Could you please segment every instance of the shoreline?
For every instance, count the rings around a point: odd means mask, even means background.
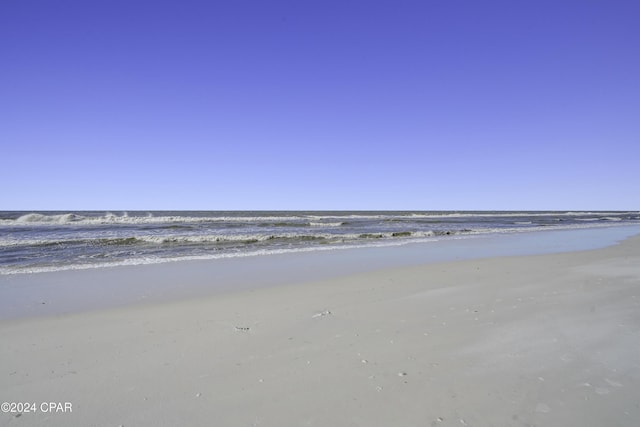
[[[640,420],[636,396],[640,394],[640,240],[638,234],[610,247],[570,252],[476,258],[381,268],[298,282],[295,278],[278,286],[250,287],[189,298],[150,301],[90,311],[0,321],[3,345],[0,351],[0,401],[70,402],[74,412],[0,413],[0,425],[61,426],[100,425],[305,425],[560,426],[636,425]]]
[[[31,213],[16,217],[17,212],[0,212],[0,225],[10,233],[0,240],[0,250],[7,253],[0,269],[0,275],[27,274],[72,270],[156,264],[194,260],[205,260],[378,247],[392,247],[416,243],[427,243],[444,239],[482,237],[495,235],[626,226],[638,226],[639,212],[446,212],[291,212],[284,216],[282,212],[154,212],[168,215],[155,216],[150,212],[143,216],[119,216],[106,212],[81,212],[51,215],[51,212]]]
[[[640,226],[611,226],[611,227],[524,232],[512,234],[481,235],[411,243],[394,246],[354,248],[325,251],[315,251],[207,260],[188,260],[155,264],[108,267],[10,275],[0,275],[0,321],[15,318],[42,317],[114,308],[122,306],[207,297],[213,295],[336,278],[373,271],[461,260],[507,256],[530,255],[590,250],[613,245],[640,232]]]

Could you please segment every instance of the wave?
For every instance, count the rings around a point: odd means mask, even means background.
[[[116,261],[111,261],[95,263],[80,263],[50,266],[36,266],[17,268],[0,267],[0,275],[10,275],[23,274],[42,273],[73,270],[86,270],[98,268],[108,268],[124,266],[132,266],[158,264],[174,262],[222,259],[262,256],[293,253],[348,249],[352,248],[369,247],[372,245],[362,245],[360,246],[319,246],[294,248],[260,249],[244,252],[232,252],[202,255],[193,255],[170,257],[163,257],[149,256],[125,259]]]
[[[144,243],[143,239],[135,237],[124,237],[120,238],[89,238],[67,239],[50,239],[34,240],[2,239],[0,241],[0,248],[3,247],[61,247],[75,245],[115,245],[131,245]]]
[[[182,235],[176,234],[154,235],[143,235],[116,237],[89,237],[33,240],[21,239],[0,239],[0,247],[30,247],[35,248],[81,246],[120,246],[143,245],[197,245],[212,244],[216,245],[231,244],[243,244],[288,242],[292,243],[313,241],[344,242],[354,241],[362,239],[381,238],[385,239],[430,237],[437,235],[454,234],[458,232],[452,231],[396,231],[394,232],[368,233],[292,233],[232,234]]]
[[[258,224],[256,224],[260,227],[284,227],[282,228],[289,227],[307,227],[309,224],[306,222],[293,222],[280,221],[276,222],[262,222]]]
[[[293,248],[256,248],[252,250],[240,252],[226,252],[201,255],[185,255],[169,257],[149,256],[142,256],[114,261],[109,261],[86,263],[74,263],[59,265],[35,266],[15,268],[7,267],[0,267],[0,275],[7,275],[41,273],[74,270],[85,270],[99,268],[107,268],[125,266],[132,266],[156,264],[175,262],[237,258],[263,256],[295,253],[325,251],[378,247],[400,246],[414,241],[406,239],[396,239],[347,245],[323,245],[305,246]],[[422,239],[416,241],[436,241],[435,239],[427,240]]]
[[[4,226],[73,225],[100,225],[123,224],[138,225],[153,224],[202,223],[213,223],[240,224],[253,223],[263,226],[280,226],[284,227],[313,226],[336,227],[344,225],[349,221],[374,220],[423,220],[469,218],[500,218],[553,217],[560,218],[591,219],[586,217],[602,218],[608,220],[625,216],[638,215],[637,211],[621,212],[601,212],[585,211],[583,212],[413,212],[401,213],[387,212],[359,214],[353,213],[320,215],[303,213],[287,215],[268,215],[252,216],[232,215],[221,216],[211,215],[204,216],[180,215],[164,215],[156,216],[150,212],[145,215],[130,215],[126,212],[120,215],[108,212],[101,216],[85,215],[77,213],[44,214],[35,212],[26,214],[14,219],[0,219],[0,225]]]
[[[102,216],[91,216],[72,213],[54,214],[28,213],[16,219],[0,219],[0,225],[40,225],[63,224],[93,225],[128,224],[138,225],[143,224],[184,223],[256,223],[260,226],[279,226],[283,227],[292,226],[340,226],[345,222],[327,221],[346,218],[369,219],[385,218],[385,215],[347,215],[343,216],[331,215],[326,216],[306,215],[273,216],[269,215],[261,216],[184,216],[178,215],[156,216],[149,214],[145,216],[131,216],[126,213],[120,216],[112,213],[107,213]]]
[[[512,227],[482,227],[447,229],[409,230],[405,229],[380,231],[346,232],[329,232],[328,228],[338,228],[345,223],[339,222],[331,223],[323,222],[310,226],[319,230],[315,232],[308,228],[301,228],[299,232],[276,232],[272,229],[262,233],[251,233],[168,234],[139,234],[111,236],[100,235],[92,236],[86,234],[75,238],[67,236],[38,239],[20,239],[9,235],[0,239],[0,248],[57,247],[84,246],[175,245],[247,245],[263,243],[289,243],[319,241],[326,243],[348,243],[362,240],[383,239],[415,239],[464,234],[506,233],[557,229],[602,227],[612,226],[612,222],[618,225],[624,221],[618,217],[603,217],[595,219],[585,218],[581,223],[552,225],[544,224],[533,224],[529,221],[514,221]],[[63,215],[55,215],[62,220]]]
[[[343,222],[311,222],[303,221],[301,222],[263,222],[258,224],[258,226],[263,227],[324,227],[338,227],[346,224]]]
[[[190,260],[203,260],[317,251],[356,248],[400,246],[412,243],[434,242],[443,239],[462,239],[491,234],[528,233],[549,230],[549,226],[493,228],[455,230],[449,231],[403,231],[379,233],[344,234],[331,234],[327,233],[307,234],[286,233],[267,235],[259,235],[261,239],[275,242],[275,245],[245,245],[243,250],[219,251],[204,254],[191,252],[179,254],[172,251],[160,255],[142,250],[133,252],[128,249],[124,252],[133,255],[126,258],[106,261],[98,254],[93,255],[90,262],[86,262],[81,258],[51,265],[11,266],[0,266],[0,275],[4,275],[123,266],[161,263]],[[250,244],[252,235],[245,234],[230,236],[147,236],[49,241],[14,241],[0,240],[0,245],[33,244],[49,245],[82,243],[87,244],[118,245],[152,244],[156,245],[207,242],[218,243],[232,240],[244,244],[241,239],[249,237]],[[560,230],[620,227],[620,222],[613,224],[607,220],[593,223],[569,224],[553,227],[553,229]],[[292,245],[295,239],[299,241],[312,240],[320,244]]]
[[[4,219],[0,220],[0,225],[39,225],[66,224],[89,225],[132,224],[136,225],[143,224],[184,223],[205,223],[209,222],[222,223],[226,222],[231,223],[244,223],[259,222],[270,223],[285,222],[289,221],[293,223],[297,220],[304,220],[305,216],[256,216],[252,217],[236,216],[182,216],[178,215],[162,216],[153,216],[151,213],[146,216],[131,216],[125,213],[119,216],[112,213],[107,213],[102,216],[91,216],[72,213],[58,214],[50,214],[30,213],[21,216],[16,219]]]
[[[35,213],[31,213],[22,216],[16,219],[14,223],[21,224],[25,224],[44,223],[48,224],[55,223],[65,223],[81,221],[84,217],[80,215],[70,213],[64,214],[51,215],[47,215]]]
[[[179,223],[255,223],[260,226],[291,227],[311,226],[316,227],[336,227],[348,224],[344,219],[359,220],[377,220],[389,218],[405,219],[410,218],[419,218],[415,215],[391,215],[387,214],[365,215],[354,214],[342,215],[330,215],[320,216],[316,215],[264,216],[182,216],[178,215],[156,216],[149,214],[145,216],[131,216],[125,213],[119,216],[112,213],[107,213],[102,216],[90,216],[72,213],[54,214],[28,213],[16,219],[0,219],[0,225],[11,226],[29,225],[33,226],[42,225],[99,225],[128,224],[133,225]],[[433,215],[428,214],[419,216],[426,218],[433,217]]]

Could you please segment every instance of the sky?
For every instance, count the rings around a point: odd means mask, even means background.
[[[1,0],[0,5],[0,210],[141,210],[164,209],[251,210],[639,210],[640,203],[640,2],[612,0],[461,1],[247,0],[206,1],[118,0]]]

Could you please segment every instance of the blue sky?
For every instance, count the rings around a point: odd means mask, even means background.
[[[640,209],[640,3],[633,1],[272,1],[60,1],[7,0],[0,2],[0,210],[143,209]]]

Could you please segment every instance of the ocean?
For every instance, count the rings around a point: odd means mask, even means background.
[[[210,259],[245,256],[256,256],[301,251],[336,250],[343,248],[402,245],[412,242],[424,242],[448,239],[462,239],[481,234],[533,232],[543,230],[602,227],[606,226],[640,224],[640,212],[567,212],[545,211],[512,212],[498,211],[128,211],[24,212],[0,211],[0,275],[127,265],[147,264],[194,259]]]

